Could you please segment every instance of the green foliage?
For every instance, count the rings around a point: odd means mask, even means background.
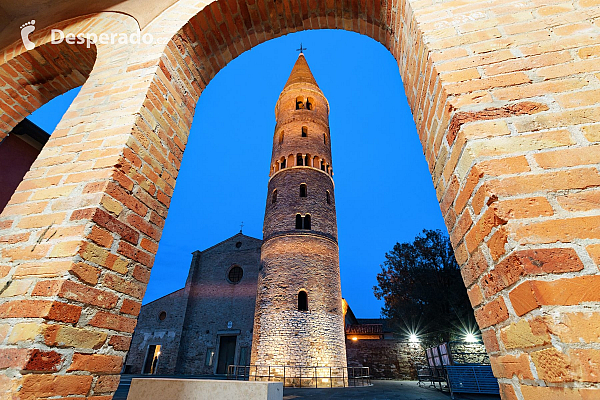
[[[460,272],[460,267],[456,261],[450,241],[440,230],[425,230],[411,243],[396,243],[392,251],[387,253],[381,271],[377,276],[378,285],[373,288],[376,297],[385,301],[382,311],[383,316],[391,320],[391,326],[405,335],[416,333],[425,344],[438,344],[443,341],[462,340],[467,332],[477,331],[473,311]]]

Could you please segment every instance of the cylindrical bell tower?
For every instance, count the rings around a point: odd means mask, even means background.
[[[301,52],[275,107],[276,121],[263,232],[263,243],[261,253],[262,269],[259,277],[251,361],[253,365],[346,367],[345,339],[338,254],[336,214],[329,125],[329,104],[316,82]]]

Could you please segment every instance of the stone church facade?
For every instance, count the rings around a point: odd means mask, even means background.
[[[128,373],[138,373],[200,375],[225,374],[228,364],[249,364],[260,259],[261,240],[239,233],[203,251],[194,251],[185,287],[143,306],[123,370]]]

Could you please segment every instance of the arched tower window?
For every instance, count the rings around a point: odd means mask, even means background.
[[[309,97],[307,100],[306,104],[306,108],[309,110],[313,110],[314,108],[314,101],[313,99]]]
[[[303,222],[303,218],[302,218],[301,214],[297,214],[296,217],[296,229],[302,229]]]
[[[323,160],[321,160],[321,170],[324,171],[325,171],[325,164]]]
[[[324,132],[323,136],[323,140],[325,145],[327,144],[326,139],[326,135]]]
[[[286,159],[284,158],[282,158],[281,165],[282,170],[284,168],[286,168]]]
[[[280,144],[283,143],[284,139],[284,132],[282,131],[279,136],[279,142]]]
[[[277,200],[277,189],[274,189],[272,193],[272,204],[275,204]]]
[[[300,95],[299,97],[296,98],[296,110],[304,109],[305,107],[303,99]]]
[[[326,198],[327,204],[331,204],[331,198],[329,190],[327,190],[326,193]]]
[[[302,154],[297,154],[297,161],[296,165],[299,166],[303,166],[303,158]]]
[[[298,292],[298,311],[308,311],[308,302],[307,295],[306,291],[302,290]]]
[[[310,230],[311,228],[311,217],[308,213],[304,218],[304,224],[303,229]]]
[[[308,133],[308,127],[304,126],[302,128],[302,132],[301,136],[303,137],[307,137]]]
[[[307,197],[307,185],[305,184],[301,184],[300,187],[300,197]]]

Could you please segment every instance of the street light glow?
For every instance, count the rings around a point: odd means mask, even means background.
[[[476,342],[477,340],[477,339],[473,333],[468,333],[465,338],[465,341],[468,342]]]

